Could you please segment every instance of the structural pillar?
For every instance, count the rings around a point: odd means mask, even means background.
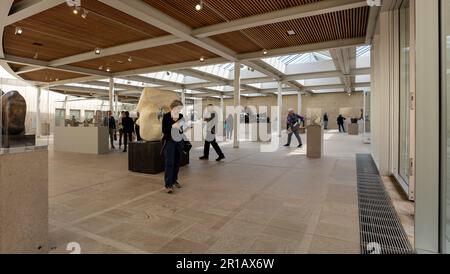
[[[241,72],[240,62],[235,62],[234,65],[234,100],[235,114],[233,128],[234,128],[234,132],[233,147],[235,148],[239,148],[239,144],[240,112],[240,104],[241,106],[240,97],[240,70]]]
[[[109,82],[109,109],[110,111],[114,111],[113,107],[114,93],[114,78],[112,77],[110,77]]]
[[[184,111],[183,109],[184,115],[188,114],[186,112],[186,88],[183,87],[182,89],[181,96],[181,100],[184,107],[183,106]]]
[[[40,107],[41,103],[41,88],[39,87],[37,87],[37,97],[36,114],[36,120],[35,118],[36,126],[36,137],[40,137],[41,135],[41,120],[40,122],[41,111]]]
[[[118,107],[119,97],[120,96],[116,95],[114,96],[115,100],[114,112],[113,112],[116,117],[118,117],[119,113],[118,112]]]
[[[282,120],[282,113],[283,103],[282,98],[283,100],[282,91],[282,85],[281,81],[278,81],[278,86],[277,103],[278,109],[277,116],[278,114],[277,125],[277,133],[280,138],[281,136]]]
[[[298,108],[297,112],[298,110],[298,115],[302,115],[302,91],[298,91]]]

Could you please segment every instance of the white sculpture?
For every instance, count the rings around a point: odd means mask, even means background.
[[[142,93],[137,107],[137,111],[141,115],[136,123],[140,126],[140,134],[142,139],[146,141],[157,141],[161,140],[162,136],[162,116],[166,113],[170,111],[170,104],[175,100],[179,100],[179,97],[177,93],[170,91],[164,91],[153,88],[145,88]]]

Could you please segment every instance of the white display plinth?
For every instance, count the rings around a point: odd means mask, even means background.
[[[0,254],[39,254],[48,253],[49,250],[48,241],[48,153],[45,149],[27,152],[7,154],[0,155]]]
[[[56,127],[54,133],[54,150],[60,152],[66,152],[90,154],[105,154],[109,152],[109,128],[105,127]]]

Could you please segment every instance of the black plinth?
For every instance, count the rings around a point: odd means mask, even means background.
[[[128,155],[129,159],[129,170],[133,172],[143,173],[150,174],[157,174],[163,172],[165,169],[164,162],[164,158],[161,154],[161,142],[134,142],[129,145],[129,151]],[[185,166],[189,164],[189,155],[182,152],[181,161],[181,166]]]
[[[34,147],[36,144],[36,136],[34,135],[5,135],[1,136],[1,147],[4,148],[8,148],[27,147]]]

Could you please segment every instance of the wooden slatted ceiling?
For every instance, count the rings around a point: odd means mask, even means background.
[[[201,0],[143,0],[148,4],[167,14],[177,20],[193,28],[197,28],[237,19],[265,13],[278,10],[289,8],[321,1],[322,0],[225,0],[204,0],[204,8],[200,11],[196,11],[195,7]]]
[[[36,71],[23,74],[20,76],[27,80],[39,82],[51,82],[56,80],[56,79],[60,80],[64,80],[78,78],[86,76],[86,75],[55,70],[45,69],[44,70]]]
[[[94,0],[82,1],[82,7],[87,9],[89,12],[87,19],[82,19],[80,15],[77,16],[72,13],[72,9],[65,4],[60,5],[9,26],[5,28],[4,37],[4,46],[6,54],[16,55],[24,57],[31,58],[38,52],[40,60],[48,61],[93,50],[97,47],[104,48],[126,43],[167,35],[168,33]],[[14,34],[16,26],[20,26],[24,31],[20,37]],[[38,43],[44,46],[36,46],[32,43]]]
[[[112,72],[120,72],[144,67],[148,67],[161,65],[178,63],[198,60],[202,55],[206,58],[213,58],[218,56],[188,42],[179,43],[131,52],[124,54],[110,56],[72,64],[74,66],[93,69],[97,69],[101,66],[105,67],[110,67]],[[132,56],[133,60],[132,62],[127,62],[128,56]],[[121,65],[116,61],[122,61]]]
[[[212,38],[225,46],[230,48],[239,53],[243,53],[252,52],[264,49],[273,49],[337,40],[365,36],[369,12],[369,6],[360,8],[348,10],[299,19],[263,26],[230,33],[213,36]],[[293,36],[287,36],[287,30],[294,30],[297,34]]]

